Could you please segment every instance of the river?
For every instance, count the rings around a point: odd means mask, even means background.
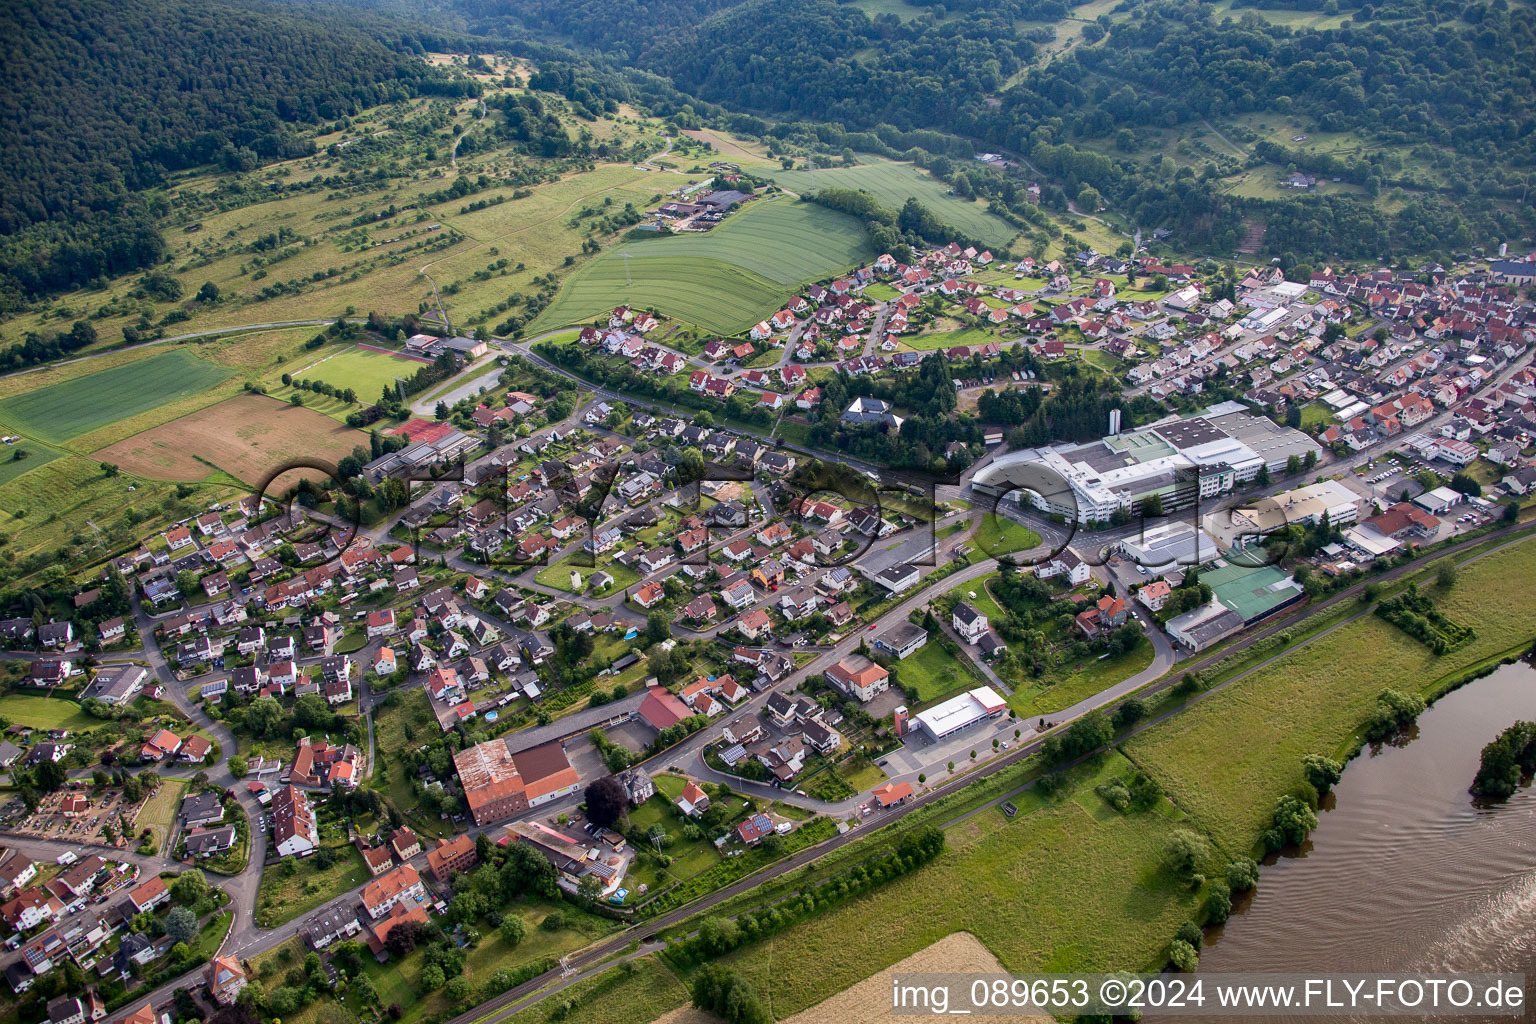
[[[1536,995],[1536,790],[1527,784],[1505,804],[1478,807],[1466,791],[1478,767],[1481,747],[1517,719],[1536,720],[1536,668],[1516,662],[1445,696],[1422,715],[1414,734],[1403,743],[1367,750],[1347,765],[1341,782],[1325,801],[1319,825],[1304,848],[1263,867],[1257,892],[1239,905],[1225,927],[1208,934],[1201,959],[1201,972],[1284,971],[1355,972],[1524,972],[1528,1007]],[[1456,1021],[1536,1019],[1536,1006],[1523,1017],[1456,1017]]]

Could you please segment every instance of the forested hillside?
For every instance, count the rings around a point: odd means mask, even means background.
[[[815,0],[787,4],[771,0],[656,0],[637,6],[614,0],[436,0],[436,12],[451,11],[469,31],[516,36],[527,33],[597,51],[669,78],[680,90],[736,112],[817,123],[824,142],[844,131],[876,134],[894,148],[913,130],[943,132],[969,146],[1019,154],[1063,188],[1059,203],[1088,184],[1135,224],[1171,227],[1189,248],[1231,249],[1252,221],[1267,224],[1269,249],[1359,258],[1403,251],[1426,253],[1531,237],[1533,222],[1524,194],[1536,153],[1536,18],[1526,3],[1452,3],[1447,0],[1260,0],[1283,17],[1189,0],[1126,0],[1086,23],[1079,8],[1056,0],[916,2],[917,17],[865,13],[862,5]],[[1202,136],[1213,120],[1249,118],[1302,119],[1313,132],[1349,133],[1356,142],[1347,156],[1296,150],[1267,138],[1178,167],[1138,151],[1144,136]],[[1234,192],[1227,180],[1256,165],[1306,172],[1354,186],[1353,191],[1296,197]],[[969,183],[994,200],[1002,184],[968,169]],[[1069,48],[1055,44],[1059,35],[1080,33]]]
[[[464,90],[469,83],[448,79],[411,55],[424,41],[386,20],[350,11],[344,21],[326,17],[326,11],[197,0],[37,0],[6,5],[0,24],[0,231],[0,308],[26,296],[144,267],[159,259],[164,246],[152,223],[152,204],[136,194],[160,182],[168,172],[216,161],[234,170],[300,154],[309,147],[294,127],[346,115],[384,101],[431,91]]]

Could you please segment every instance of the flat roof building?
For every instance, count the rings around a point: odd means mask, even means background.
[[[1002,715],[1007,709],[1006,701],[990,686],[982,686],[959,695],[916,715],[914,721],[932,740],[936,741],[966,729],[984,720]]]
[[[1244,624],[1242,616],[1214,600],[1167,621],[1165,628],[1170,637],[1192,651],[1200,651],[1242,628]]]
[[[1274,565],[1247,566],[1234,562],[1201,572],[1199,581],[1210,586],[1216,599],[1224,606],[1239,614],[1245,624],[1251,624],[1305,597],[1305,591],[1289,573]]]

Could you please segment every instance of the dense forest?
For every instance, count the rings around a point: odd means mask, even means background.
[[[356,113],[371,105],[424,93],[464,91],[470,83],[450,79],[413,56],[428,42],[386,19],[351,11],[343,23],[304,10],[206,0],[42,0],[8,5],[0,16],[0,135],[6,157],[0,173],[0,311],[32,295],[150,266],[161,258],[165,247],[154,224],[158,201],[144,193],[172,172],[211,163],[241,170],[311,151],[297,127]]]

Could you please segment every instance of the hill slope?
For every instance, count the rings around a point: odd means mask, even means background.
[[[156,184],[169,172],[215,161],[236,170],[303,153],[308,147],[290,127],[353,114],[367,106],[429,90],[465,89],[406,53],[414,40],[381,20],[360,14],[333,23],[318,11],[213,0],[43,0],[6,6],[0,17],[0,149],[0,236],[0,297],[36,294],[151,265],[163,251],[145,205],[133,194]]]

